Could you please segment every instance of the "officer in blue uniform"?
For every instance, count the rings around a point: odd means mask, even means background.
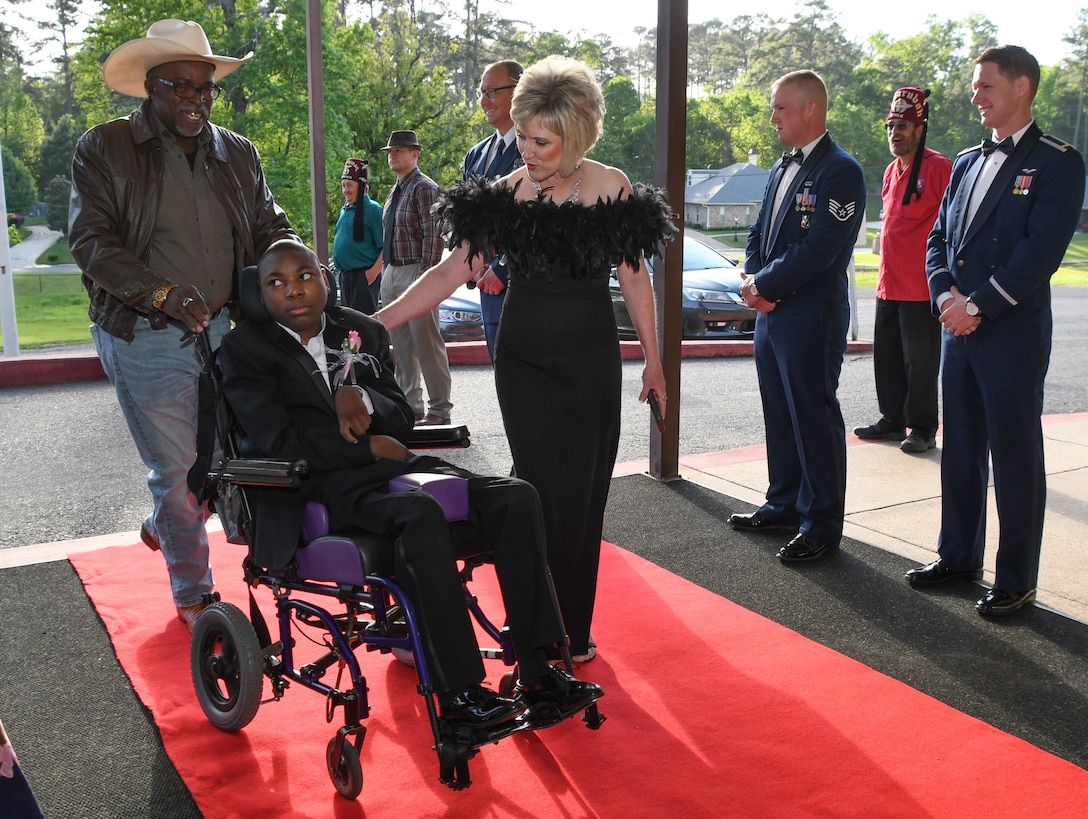
[[[1040,79],[1039,65],[1031,54],[1017,45],[987,49],[975,62],[972,103],[995,138],[959,154],[927,247],[927,273],[933,304],[943,325],[942,374],[944,425],[942,464],[942,521],[937,561],[906,573],[914,587],[960,580],[981,580],[985,542],[988,469],[991,458],[1000,528],[994,585],[974,606],[981,615],[1008,615],[1031,603],[1036,597],[1045,505],[1045,479],[1041,420],[1044,381],[1050,357],[1052,329],[1050,277],[1060,264],[1079,219],[1085,188],[1085,168],[1082,158],[1069,144],[1043,134],[1032,118],[1031,107]]]
[[[493,179],[505,176],[520,166],[522,162],[515,136],[515,129],[510,113],[513,92],[523,72],[523,67],[515,61],[501,61],[488,66],[482,75],[477,95],[488,122],[496,131],[472,147],[465,156],[463,178],[480,175]],[[507,269],[503,257],[497,257],[492,264],[492,271],[485,275],[477,285],[480,289],[482,318],[489,355],[494,361],[495,340],[504,300],[507,280]]]
[[[736,529],[759,532],[786,529],[795,535],[777,554],[783,562],[810,561],[840,546],[844,518],[846,473],[845,429],[836,393],[845,350],[850,312],[846,270],[864,216],[866,188],[859,163],[834,143],[826,129],[827,90],[818,74],[806,70],[786,74],[772,86],[772,120],[782,144],[795,149],[773,167],[759,214],[749,233],[745,263],[746,278],[741,291],[748,304],[758,310],[753,346],[765,421],[769,484],[765,503],[753,514],[733,514],[729,523]]]

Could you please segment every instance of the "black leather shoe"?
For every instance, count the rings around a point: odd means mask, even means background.
[[[780,549],[777,555],[782,562],[798,562],[811,560],[819,557],[829,550],[828,545],[809,537],[802,533],[798,533],[788,544]]]
[[[919,586],[932,585],[956,580],[973,581],[978,581],[982,579],[983,573],[982,569],[962,570],[952,570],[945,565],[942,560],[938,559],[930,564],[916,568],[906,572],[905,577],[911,586]]]
[[[500,696],[494,692],[479,685],[473,685],[443,701],[440,707],[440,716],[447,721],[470,724],[477,727],[486,727],[511,721],[526,711],[526,705],[518,701]]]
[[[767,519],[760,511],[749,514],[732,514],[729,519],[729,523],[733,528],[744,531],[760,531],[795,530],[797,524],[774,521]]]
[[[548,665],[543,673],[529,686],[519,680],[515,692],[522,702],[531,709],[536,709],[541,706],[553,706],[564,712],[586,707],[604,695],[603,689],[595,683],[580,681],[560,666]]]
[[[906,432],[904,427],[896,427],[885,419],[881,418],[878,422],[868,426],[854,428],[854,434],[858,437],[867,440],[881,440],[902,441],[906,437]]]
[[[978,613],[985,616],[998,616],[1011,614],[1036,600],[1036,590],[1032,589],[1024,592],[1011,592],[994,588],[989,590],[984,597],[976,603],[975,608]]]
[[[919,454],[935,448],[936,445],[935,436],[927,436],[913,430],[900,444],[901,451],[913,454]]]

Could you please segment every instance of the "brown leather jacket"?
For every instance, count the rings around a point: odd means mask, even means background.
[[[165,327],[167,316],[152,307],[153,293],[165,280],[147,265],[156,220],[162,169],[161,139],[152,129],[148,100],[128,117],[116,119],[86,131],[75,148],[72,176],[73,181],[69,215],[69,242],[90,298],[89,319],[111,335],[131,341],[137,315],[147,315],[153,327]],[[211,137],[205,170],[233,226],[235,272],[254,263],[269,245],[282,238],[298,239],[267,186],[257,150],[245,137],[209,123]]]

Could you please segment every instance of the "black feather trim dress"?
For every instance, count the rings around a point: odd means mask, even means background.
[[[548,558],[573,655],[586,654],[595,597],[603,518],[620,432],[621,357],[609,286],[611,267],[623,260],[634,266],[676,231],[662,191],[636,184],[628,197],[591,204],[555,203],[544,197],[526,201],[516,201],[513,189],[497,187],[478,177],[453,186],[438,205],[455,248],[463,242],[474,252],[507,256],[510,279],[496,338],[495,367],[496,389],[517,476],[535,485],[541,498],[546,528]]]

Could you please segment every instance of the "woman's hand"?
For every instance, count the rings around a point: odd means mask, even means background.
[[[656,395],[661,414],[663,418],[667,415],[667,399],[665,378],[661,366],[654,367],[647,365],[644,369],[642,375],[642,388],[639,398],[640,402],[644,403],[648,400],[651,389]]]

